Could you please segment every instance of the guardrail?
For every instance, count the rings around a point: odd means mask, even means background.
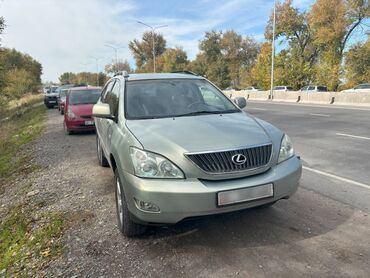
[[[273,94],[273,101],[280,101],[302,103],[332,104],[351,105],[370,106],[370,92],[309,92],[293,91],[285,92],[275,91]],[[244,91],[224,91],[225,95],[232,97],[244,97],[251,100],[269,100],[270,91],[260,91],[256,92]]]

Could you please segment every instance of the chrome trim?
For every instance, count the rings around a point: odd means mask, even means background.
[[[258,174],[266,171],[271,168],[275,154],[274,153],[274,145],[271,141],[271,143],[259,144],[241,147],[230,149],[217,150],[200,152],[188,152],[184,153],[184,156],[194,165],[200,170],[205,173],[212,176],[221,175],[231,175],[229,176],[237,175],[243,173],[252,173],[258,170],[263,170],[260,172],[255,173]],[[210,172],[203,169],[188,156],[189,155],[205,154],[232,151],[236,151],[251,148],[267,146],[267,145],[271,145],[271,154],[269,160],[265,165],[258,167],[248,169],[231,171],[229,172]]]

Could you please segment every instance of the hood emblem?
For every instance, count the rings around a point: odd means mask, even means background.
[[[232,156],[231,159],[233,163],[237,165],[241,165],[245,163],[247,161],[247,157],[245,155],[241,154],[236,154]]]

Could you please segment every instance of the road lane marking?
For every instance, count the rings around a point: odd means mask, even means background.
[[[370,138],[368,137],[354,135],[341,133],[336,133],[336,135],[348,137],[359,139],[370,140]]]
[[[324,114],[314,113],[310,113],[310,115],[315,116],[326,117],[330,117],[330,115]]]
[[[311,168],[306,166],[302,166],[303,169],[319,174],[335,179],[346,182],[350,184],[354,185],[370,190],[370,185],[359,182],[346,178],[342,177],[332,174],[322,171]]]

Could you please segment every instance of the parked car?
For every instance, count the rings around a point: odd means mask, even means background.
[[[50,109],[57,105],[57,101],[58,93],[56,91],[58,87],[56,86],[51,86],[49,90],[47,90],[46,94],[44,96],[44,103],[47,108]]]
[[[245,88],[245,91],[252,92],[263,91],[263,90],[259,88],[254,86],[250,86],[250,87]]]
[[[223,90],[227,91],[240,91],[240,88],[236,87],[227,87],[227,88]]]
[[[64,113],[65,104],[67,96],[67,94],[69,90],[70,89],[64,89],[59,92],[58,103],[58,109],[60,112],[62,116]]]
[[[283,91],[285,92],[290,91],[294,91],[293,87],[289,86],[276,86],[272,89],[275,91]]]
[[[94,121],[92,117],[92,110],[93,106],[98,100],[100,96],[101,92],[101,87],[76,87],[69,89],[68,93],[66,96],[65,106],[64,121],[64,129],[66,134],[71,134],[72,132],[87,131],[91,131],[95,130]]]
[[[300,89],[300,91],[305,92],[327,92],[327,87],[325,86],[311,85],[307,85],[309,86],[305,86]]]
[[[115,173],[116,203],[119,230],[126,236],[133,236],[144,233],[147,225],[171,224],[194,217],[223,213],[261,206],[268,206],[281,199],[289,198],[297,189],[301,173],[301,163],[299,157],[295,155],[291,141],[286,134],[267,122],[253,117],[242,110],[246,105],[245,98],[237,97],[233,102],[204,77],[187,74],[129,74],[125,72],[110,79],[105,86],[100,99],[93,109],[97,133],[96,145],[99,164],[103,166],[110,166]]]
[[[353,88],[345,90],[340,91],[343,92],[370,92],[370,84],[362,84],[358,85]]]

